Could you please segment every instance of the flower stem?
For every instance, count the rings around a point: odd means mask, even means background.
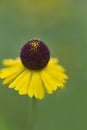
[[[34,130],[35,128],[36,123],[37,111],[37,101],[33,96],[31,106],[31,110],[28,111],[30,111],[29,114],[29,119],[28,126],[28,130]]]

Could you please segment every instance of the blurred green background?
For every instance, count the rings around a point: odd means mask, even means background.
[[[60,90],[55,92],[51,95],[47,95],[43,100],[38,100],[38,108],[36,128],[35,130],[87,130],[87,88],[86,84],[87,74],[87,57],[86,59],[87,51],[87,1],[85,0],[27,0],[14,0],[16,1],[8,0],[0,0],[0,62],[5,58],[14,58],[18,57],[20,53],[20,49],[24,43],[33,38],[38,38],[45,42],[49,47],[51,51],[51,56],[56,57],[60,59],[60,63],[67,69],[67,74],[69,75],[69,79],[64,90]],[[17,92],[12,89],[8,89],[7,86],[2,86],[1,81],[0,82],[0,130],[27,130],[26,127],[28,120],[28,116],[31,111],[29,108],[31,105],[32,100],[26,96],[19,96]],[[2,66],[0,63],[0,67]]]

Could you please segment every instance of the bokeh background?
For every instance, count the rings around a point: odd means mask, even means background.
[[[67,69],[67,74],[69,75],[69,79],[64,90],[59,90],[55,92],[51,95],[47,95],[43,100],[38,100],[38,106],[37,121],[35,130],[87,130],[87,88],[86,84],[87,74],[87,0],[14,0],[16,1],[8,0],[0,0],[0,67],[2,66],[1,63],[4,58],[14,58],[18,57],[20,53],[20,49],[24,43],[33,38],[38,38],[45,42],[49,47],[51,51],[51,56],[56,57],[60,59],[60,63]],[[7,86],[2,86],[0,79],[0,130],[27,130],[26,126],[28,122],[28,117],[30,112],[31,112],[30,108],[32,100],[26,96],[19,96],[17,92],[12,89],[8,89]]]

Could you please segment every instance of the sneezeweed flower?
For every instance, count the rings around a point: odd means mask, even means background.
[[[59,88],[63,89],[66,82],[66,80],[68,77],[65,73],[65,69],[60,65],[58,59],[54,58],[50,58],[50,52],[46,44],[40,40],[36,39],[33,39],[25,44],[22,48],[20,54],[20,58],[12,59],[7,59],[3,60],[3,64],[5,67],[0,70],[0,78],[3,79],[3,85],[8,84],[9,84],[8,88],[13,88],[18,91],[20,95],[25,95],[26,93],[29,97],[33,97],[33,96],[38,99],[42,99],[44,96],[46,91],[48,94],[52,94],[53,91],[57,90],[57,88]]]

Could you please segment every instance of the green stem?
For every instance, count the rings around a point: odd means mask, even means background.
[[[28,129],[29,130],[34,130],[35,128],[36,123],[37,111],[37,100],[34,98],[32,98],[31,110],[30,108],[29,110],[29,114],[30,112],[29,116]]]

